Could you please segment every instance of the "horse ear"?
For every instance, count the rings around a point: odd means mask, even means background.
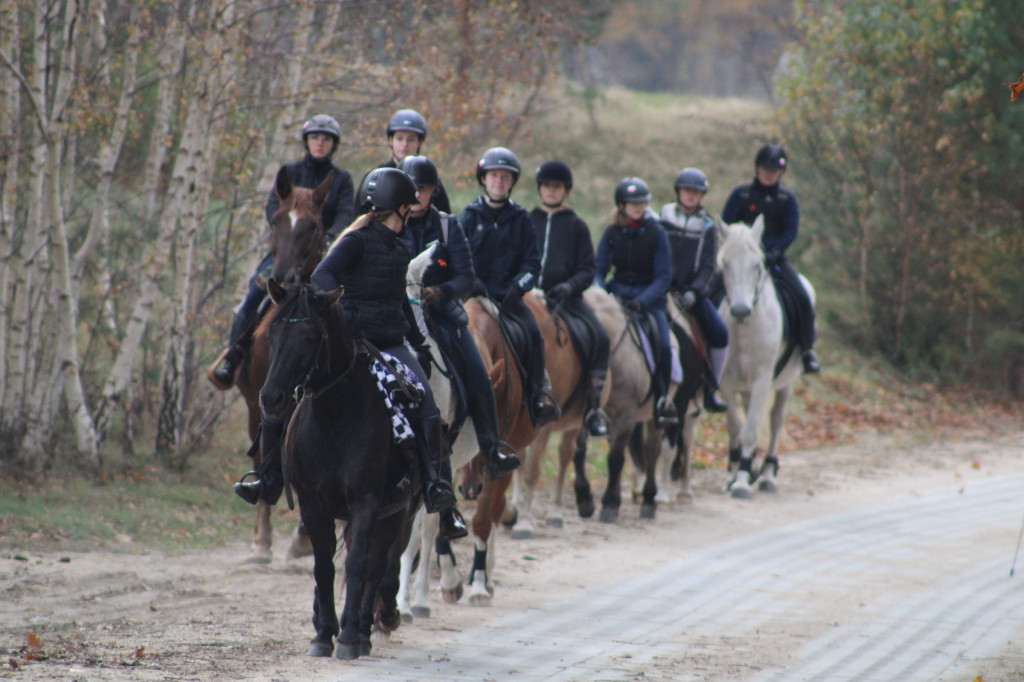
[[[287,294],[286,289],[273,277],[268,280],[268,291],[272,300],[276,304],[278,304],[285,299]]]
[[[752,237],[759,245],[761,241],[764,229],[764,214],[759,214],[755,220],[751,228]]]
[[[291,195],[293,187],[287,167],[282,165],[277,175],[275,182],[275,191],[278,197],[281,201],[285,201]]]
[[[331,170],[323,181],[314,191],[312,195],[312,201],[319,209],[326,203],[333,181],[333,170]]]
[[[730,230],[730,226],[725,223],[720,219],[716,219],[715,223],[716,227],[717,234],[719,242],[723,241],[729,236]]]

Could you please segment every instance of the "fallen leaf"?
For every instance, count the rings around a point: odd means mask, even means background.
[[[39,636],[35,633],[29,633],[26,638],[29,648],[35,651],[41,651],[43,647],[42,646],[42,642]]]
[[[1024,73],[1022,73],[1021,80],[1013,83],[1005,83],[1010,89],[1011,93],[1010,100],[1012,102],[1016,101],[1021,94],[1024,93]]]

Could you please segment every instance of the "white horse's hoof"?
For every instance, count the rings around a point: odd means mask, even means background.
[[[752,499],[753,495],[751,489],[748,487],[741,487],[733,486],[730,491],[731,497],[735,499],[743,499],[747,500]]]
[[[778,488],[774,480],[762,478],[759,482],[758,485],[759,490],[769,493],[778,493]]]

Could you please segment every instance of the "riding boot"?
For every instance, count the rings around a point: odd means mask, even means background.
[[[497,410],[492,387],[489,382],[484,386],[471,385],[467,382],[466,386],[468,403],[467,408],[472,418],[483,465],[489,476],[495,480],[512,472],[522,464],[514,448],[499,439],[497,427]]]
[[[588,410],[583,422],[591,437],[605,438],[609,436],[609,418],[600,405],[601,398],[605,382],[605,373],[594,373],[591,377],[591,384],[588,396]]]
[[[236,371],[246,356],[247,349],[242,340],[249,328],[249,317],[242,314],[236,313],[233,320],[229,336],[228,350],[221,361],[220,366],[212,370],[209,376],[210,381],[218,388],[222,390],[230,389],[234,385]]]
[[[811,374],[815,374],[820,373],[821,367],[818,361],[815,351],[812,349],[808,349],[803,353],[802,357],[804,373]]]
[[[428,513],[439,512],[440,522],[440,535],[449,540],[464,537],[468,534],[467,525],[456,507],[456,497],[451,483],[442,478],[439,467],[441,450],[442,427],[440,415],[436,414],[417,419],[414,425],[416,454],[420,469],[420,474],[425,506]]]
[[[531,397],[530,406],[531,419],[535,428],[540,428],[547,423],[555,421],[561,418],[561,410],[551,391],[552,387],[548,372],[544,368],[542,387]]]
[[[725,401],[719,396],[718,391],[728,353],[728,347],[720,348],[709,348],[709,360],[711,367],[711,375],[704,380],[704,408],[710,413],[719,413],[726,412],[728,407]]]
[[[281,449],[286,424],[271,422],[264,419],[262,423],[260,440],[261,460],[258,469],[246,473],[239,482],[234,485],[234,490],[243,500],[254,505],[261,499],[272,505],[276,503],[282,494],[284,485],[281,463]],[[249,476],[254,476],[256,480],[244,481]]]
[[[671,357],[662,357],[657,367],[653,378],[654,384],[654,394],[656,398],[654,413],[655,426],[659,428],[675,425],[679,423],[678,413],[673,401],[667,398],[668,387],[671,382]]]

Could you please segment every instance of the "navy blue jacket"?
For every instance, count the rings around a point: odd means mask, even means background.
[[[481,196],[463,210],[460,220],[471,248],[476,276],[483,282],[489,296],[498,300],[510,286],[515,286],[523,293],[530,291],[536,285],[540,267],[540,254],[536,242],[533,226],[525,209],[511,200],[501,208],[495,209],[486,204],[485,198]]]
[[[471,291],[474,283],[475,273],[470,247],[458,219],[454,216],[443,214],[432,206],[422,217],[413,217],[408,220],[401,234],[413,257],[419,254],[431,243],[437,241],[443,245],[437,255],[446,265],[431,264],[424,273],[423,286],[440,286],[445,298],[465,298]],[[448,224],[447,241],[442,235],[442,220],[446,216]]]
[[[666,294],[672,281],[671,251],[665,231],[657,218],[647,214],[642,225],[636,228],[613,225],[606,228],[599,243],[596,256],[596,273],[595,282],[612,293],[625,299],[636,299],[647,309],[665,308]],[[614,269],[612,280],[606,281],[607,275]]]
[[[765,217],[765,227],[762,238],[762,243],[766,253],[774,250],[782,254],[797,237],[799,226],[799,211],[795,196],[789,191],[777,185],[769,187],[764,186],[755,179],[753,182],[738,186],[733,190],[726,202],[721,215],[723,222],[730,224],[740,222],[752,225],[758,215],[763,213]]]

